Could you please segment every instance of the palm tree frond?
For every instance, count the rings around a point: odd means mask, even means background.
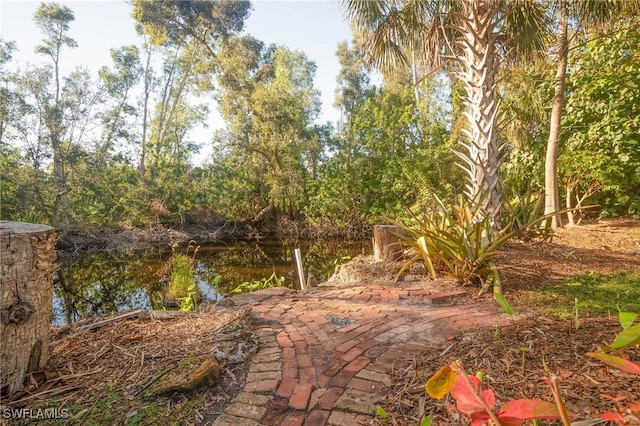
[[[505,43],[513,47],[517,55],[529,60],[536,52],[544,52],[544,49],[550,41],[552,20],[548,13],[548,9],[543,4],[529,0],[514,0],[509,2],[504,12],[504,32],[506,36]]]

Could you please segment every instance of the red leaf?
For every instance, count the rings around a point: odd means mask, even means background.
[[[620,402],[628,398],[627,397],[626,395],[619,395],[614,397],[613,395],[606,393],[599,394],[602,398],[610,400],[616,402]]]
[[[475,412],[471,414],[471,425],[474,426],[485,426],[487,425],[490,418],[489,414],[487,413],[484,410],[482,411]]]
[[[545,401],[522,399],[507,402],[498,414],[498,419],[508,421],[511,419],[522,420],[543,419],[557,419],[561,418],[560,414],[556,405]],[[573,413],[567,413],[570,415],[576,415]]]
[[[458,376],[457,379],[450,392],[452,396],[456,399],[458,410],[466,414],[470,414],[478,412],[486,412],[472,390],[468,385],[462,376]],[[469,379],[489,408],[493,408],[495,404],[495,395],[491,389],[482,390],[481,383],[474,375],[467,375]]]
[[[640,375],[640,366],[622,358],[617,356],[601,353],[597,353],[589,352],[584,355],[586,355],[595,358],[614,368],[633,374]]]
[[[600,417],[605,420],[614,421],[620,424],[625,424],[625,419],[618,413],[610,412],[606,412],[608,413],[602,413]]]

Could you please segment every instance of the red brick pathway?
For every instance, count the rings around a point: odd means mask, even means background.
[[[251,307],[258,322],[259,349],[252,359],[244,391],[237,396],[213,424],[217,426],[269,425],[306,426],[338,425],[343,426],[369,424],[375,413],[375,405],[385,400],[385,387],[391,383],[390,371],[408,367],[416,355],[464,330],[506,323],[509,319],[496,305],[485,301],[448,303],[461,293],[429,294],[429,283],[384,283],[377,284],[326,284],[305,292],[298,292],[281,287],[233,297],[237,304]]]

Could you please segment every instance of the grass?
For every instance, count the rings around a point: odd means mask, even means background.
[[[107,392],[107,394],[94,403],[76,404],[65,407],[70,417],[58,419],[40,420],[37,424],[48,425],[72,425],[81,424],[89,426],[98,426],[108,424],[117,424],[129,426],[144,425],[155,425],[160,424],[176,426],[192,423],[195,418],[195,412],[204,402],[202,396],[177,402],[171,402],[165,397],[140,400],[136,398],[132,399],[125,397],[119,392]],[[33,409],[35,414],[39,408],[61,407],[60,401],[50,400]],[[25,419],[15,424],[32,424],[30,420]]]
[[[618,310],[640,313],[640,269],[633,271],[624,271],[606,274],[594,272],[573,276],[550,288],[540,291],[527,291],[517,299],[518,304],[530,308],[541,308],[548,314],[555,314],[564,315],[574,309],[577,300],[580,306],[580,315],[599,315],[618,312]]]

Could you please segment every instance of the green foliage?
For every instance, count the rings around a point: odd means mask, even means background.
[[[319,93],[312,87],[316,66],[302,53],[280,46],[265,47],[263,43],[250,37],[230,38],[217,60],[221,71],[218,79],[221,89],[218,96],[221,113],[227,122],[227,128],[217,133],[215,138],[216,146],[212,167],[222,172],[221,179],[226,175],[228,179],[222,181],[217,196],[224,205],[240,201],[229,210],[240,210],[233,216],[250,217],[271,203],[277,210],[291,217],[296,217],[306,202],[309,183],[317,177],[317,169],[322,155],[322,144],[328,133],[325,127],[312,125],[320,110]]]
[[[550,222],[543,220],[544,212],[544,195],[543,190],[533,194],[530,189],[525,194],[517,197],[505,205],[503,211],[505,220],[506,228],[516,232],[516,236],[520,239],[527,241],[535,239],[539,239],[546,242],[551,240],[553,236],[553,232]]]
[[[416,227],[410,227],[400,222],[389,220],[401,227],[406,235],[402,236],[405,244],[415,249],[417,253],[399,270],[398,277],[416,261],[423,260],[431,277],[436,278],[436,269],[444,270],[464,283],[470,283],[483,286],[483,290],[493,283],[495,292],[501,292],[499,276],[492,259],[498,249],[511,238],[516,235],[516,231],[504,230],[495,232],[487,216],[482,213],[479,207],[473,205],[461,196],[457,204],[449,209],[438,199],[439,211],[427,213],[422,221],[414,216]]]
[[[198,298],[200,297],[199,290],[195,277],[195,267],[194,262],[199,246],[194,247],[190,241],[186,254],[177,253],[174,246],[171,261],[171,268],[169,276],[169,284],[167,290],[167,298],[179,301],[179,309],[182,311],[197,311]],[[194,248],[193,254],[189,257],[189,249]]]
[[[569,67],[574,70],[567,82],[570,95],[567,99],[565,125],[567,129],[563,146],[559,159],[559,180],[565,185],[576,185],[580,183],[587,188],[591,181],[601,186],[602,193],[591,197],[591,202],[602,204],[604,215],[635,214],[640,212],[640,132],[640,53],[637,48],[640,41],[640,35],[637,30],[639,17],[635,16],[621,20],[614,25],[610,36],[596,38],[586,44],[585,48],[577,52]]]
[[[383,420],[387,419],[388,416],[386,412],[382,406],[378,405],[376,407],[376,412],[377,416]]]
[[[256,291],[279,286],[283,286],[285,278],[276,276],[275,271],[270,277],[259,280],[249,282],[245,282],[239,285],[230,292],[233,293],[243,293]]]
[[[313,186],[306,215],[313,218],[329,218],[341,223],[372,221],[380,215],[398,217],[405,214],[406,207],[421,209],[430,204],[431,192],[443,193],[447,199],[456,188],[454,181],[461,182],[459,171],[452,167],[453,158],[447,125],[448,118],[441,110],[437,93],[445,88],[438,84],[429,85],[425,83],[422,88],[431,102],[425,105],[416,105],[414,94],[409,87],[384,87],[380,89],[369,88],[360,98],[349,101],[348,121],[344,122],[335,138],[329,140],[330,157],[319,167],[319,179]]]
[[[513,317],[514,314],[514,310],[506,299],[502,294],[494,294],[494,297],[497,302],[504,311],[504,312]]]
[[[525,293],[519,302],[535,307],[539,307],[553,313],[561,314],[565,312],[573,312],[576,299],[580,300],[580,307],[586,309],[588,313],[595,315],[616,312],[620,309],[627,311],[640,311],[640,270],[629,272],[621,272],[604,274],[591,272],[586,274],[571,277],[548,289],[532,291]]]

